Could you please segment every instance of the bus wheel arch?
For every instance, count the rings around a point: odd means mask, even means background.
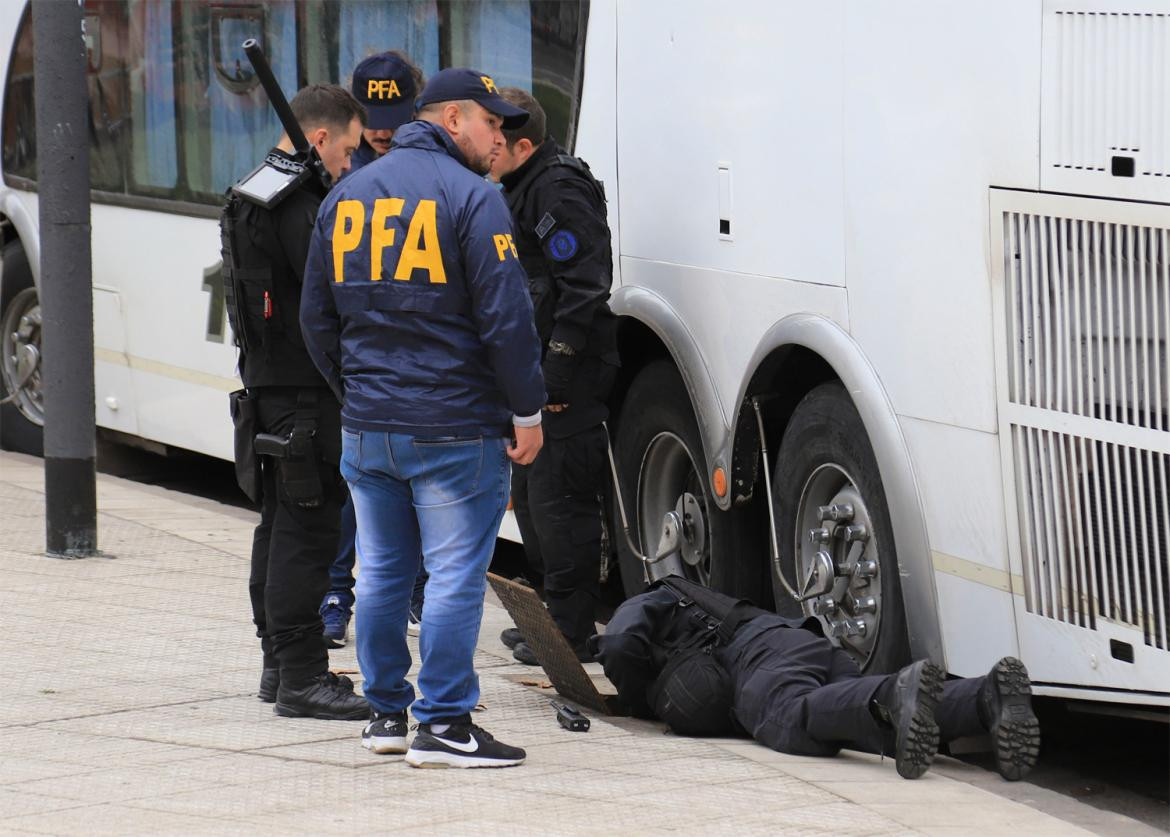
[[[0,448],[38,456],[43,455],[43,403],[40,372],[41,322],[38,294],[28,256],[20,238],[14,235],[6,239],[0,252],[0,399],[6,403],[0,404]]]
[[[885,553],[896,555],[896,565],[888,568],[888,582],[897,581],[898,601],[889,598],[904,619],[910,654],[914,659],[927,658],[945,666],[932,563],[922,506],[909,454],[895,413],[874,369],[850,335],[830,319],[810,314],[797,314],[779,321],[765,334],[748,369],[755,370],[742,386],[732,460],[739,464],[750,458],[756,432],[751,397],[762,396],[774,495],[781,494],[778,469],[792,466],[779,456],[795,420],[801,420],[801,406],[811,394],[820,391],[822,406],[828,391],[835,388],[835,412],[855,414],[855,423],[845,422],[851,433],[871,452],[875,472],[852,478],[879,487],[878,514],[884,504],[889,521]],[[768,560],[768,575],[775,585],[778,610],[791,616],[801,612],[779,583]],[[885,648],[874,659],[874,665],[892,665],[897,655]],[[796,533],[781,534],[781,556],[793,555],[793,546],[784,543]],[[763,478],[758,474],[751,492],[756,498],[764,495]],[[837,447],[848,447],[838,435]],[[845,476],[850,468],[840,468]]]

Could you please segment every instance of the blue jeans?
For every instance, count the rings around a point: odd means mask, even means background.
[[[330,588],[320,605],[323,613],[330,597],[336,596],[344,608],[351,611],[354,603],[353,589],[355,585],[353,572],[355,564],[356,550],[356,518],[352,498],[347,494],[346,502],[342,509],[338,553],[330,567]],[[411,599],[411,611],[416,614],[421,614],[424,601],[424,594],[427,575],[425,569],[421,569],[414,583]]]
[[[503,437],[429,438],[393,433],[343,430],[342,474],[349,483],[357,520],[357,547],[362,566],[357,582],[357,655],[364,679],[363,691],[376,712],[402,712],[413,703],[412,712],[420,723],[437,723],[469,714],[479,700],[479,682],[473,668],[473,656],[481,623],[488,567],[507,502],[510,470]],[[419,641],[422,661],[417,683],[422,696],[416,703],[414,687],[404,679],[412,661],[406,640],[406,625],[412,587],[419,569],[419,555],[429,575]]]

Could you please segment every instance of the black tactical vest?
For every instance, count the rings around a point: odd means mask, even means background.
[[[265,208],[228,190],[220,221],[225,299],[230,324],[240,352],[240,373],[245,387],[268,386],[320,387],[326,385],[305,349],[299,321],[302,264],[295,271],[291,259],[303,258],[288,252],[288,241],[282,241],[280,232],[283,221],[294,226],[307,219],[303,233],[305,242],[312,236],[311,221],[322,198],[312,183],[307,182],[292,191],[273,207]]]

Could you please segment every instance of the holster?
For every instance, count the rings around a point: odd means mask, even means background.
[[[234,427],[234,450],[235,472],[238,484],[245,495],[254,503],[259,503],[262,495],[262,487],[259,462],[254,442],[256,434],[257,419],[254,399],[249,396],[246,390],[240,389],[229,394],[230,412]]]
[[[259,434],[254,437],[254,446],[258,453],[275,459],[283,490],[291,502],[302,508],[317,508],[324,502],[324,492],[320,476],[319,461],[314,440],[318,423],[317,393],[311,390],[303,390],[298,395],[293,430],[285,437],[269,434]]]

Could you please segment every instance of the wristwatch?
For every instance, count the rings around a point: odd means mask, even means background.
[[[570,344],[560,341],[554,340],[550,340],[548,344],[548,349],[550,353],[560,354],[566,356],[571,356],[575,355],[576,351]]]

